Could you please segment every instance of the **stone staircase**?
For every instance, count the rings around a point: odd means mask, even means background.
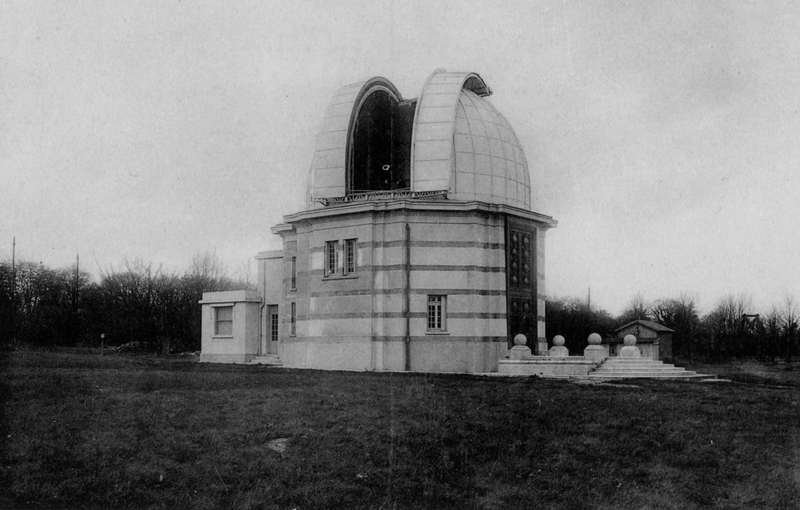
[[[606,359],[587,375],[590,380],[605,380],[639,378],[678,379],[703,379],[716,378],[712,375],[701,374],[655,360],[644,358],[626,358],[612,357]]]
[[[262,354],[264,355],[259,355],[252,359],[246,364],[253,365],[261,365],[274,366],[278,367],[282,366],[282,362],[277,354]]]

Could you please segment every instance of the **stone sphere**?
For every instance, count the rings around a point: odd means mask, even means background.
[[[637,341],[636,337],[633,335],[629,334],[624,337],[623,342],[625,346],[635,346]]]
[[[514,344],[519,346],[523,346],[527,344],[527,339],[525,335],[523,334],[517,334],[514,338]]]
[[[556,346],[563,346],[565,343],[565,339],[564,337],[560,335],[556,335],[553,339],[553,345]]]
[[[597,333],[593,333],[589,335],[588,339],[588,343],[591,345],[597,345],[601,344],[602,340],[601,336]]]

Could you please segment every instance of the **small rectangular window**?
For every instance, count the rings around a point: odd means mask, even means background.
[[[296,334],[296,303],[292,301],[291,305],[290,326],[290,334],[293,336],[297,335]]]
[[[290,272],[291,270],[290,289],[296,289],[297,281],[297,270],[296,257],[292,257],[290,261]]]
[[[226,336],[232,336],[233,314],[233,306],[214,307],[215,315],[215,335]]]
[[[334,275],[337,273],[338,263],[338,241],[327,241],[325,244],[325,276]]]
[[[428,331],[446,331],[446,296],[442,295],[428,295],[427,308],[427,327]]]
[[[356,272],[357,244],[357,239],[348,239],[344,241],[344,274],[352,274]]]

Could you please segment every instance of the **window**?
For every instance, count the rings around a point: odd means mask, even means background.
[[[427,327],[428,331],[446,331],[446,296],[442,295],[428,295],[427,308]]]
[[[215,315],[215,335],[224,336],[232,336],[233,314],[233,306],[214,307]]]
[[[344,269],[343,274],[351,274],[356,272],[357,243],[357,239],[348,239],[344,241]]]
[[[344,277],[349,275],[353,275],[357,272],[358,258],[358,239],[346,239],[342,241],[326,241],[324,246],[323,255],[323,271],[324,277]]]
[[[291,273],[290,288],[292,290],[296,289],[297,277],[297,272],[296,257],[292,257],[290,261],[290,269]]]
[[[290,332],[291,336],[295,336],[296,334],[296,303],[292,301],[291,305],[290,326]]]
[[[338,262],[338,241],[327,241],[325,244],[325,276],[337,274]]]

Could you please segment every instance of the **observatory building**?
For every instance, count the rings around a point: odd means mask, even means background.
[[[306,209],[289,215],[271,230],[282,238],[283,250],[259,253],[259,292],[204,294],[203,361],[247,362],[257,358],[279,360],[284,366],[329,369],[483,373],[496,371],[498,361],[506,356],[516,334],[525,334],[534,353],[545,352],[544,259],[545,232],[557,224],[552,218],[532,211],[529,169],[519,139],[503,115],[488,100],[491,90],[476,73],[436,71],[429,76],[418,98],[406,99],[388,79],[378,77],[343,87],[336,92],[322,118],[308,180]],[[255,330],[253,317],[259,317],[260,327]]]

